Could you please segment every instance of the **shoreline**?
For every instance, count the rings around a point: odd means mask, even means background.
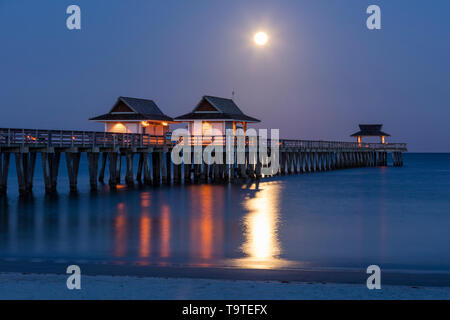
[[[363,270],[315,269],[251,269],[216,267],[173,266],[137,265],[98,263],[83,263],[79,261],[50,262],[16,260],[12,261],[0,260],[0,273],[46,274],[65,275],[67,266],[74,264],[80,266],[82,275],[91,276],[109,276],[132,277],[186,279],[203,279],[237,281],[269,281],[315,283],[326,283],[364,285],[369,275]],[[421,272],[382,270],[381,281],[383,285],[404,286],[450,287],[450,273],[428,272]]]

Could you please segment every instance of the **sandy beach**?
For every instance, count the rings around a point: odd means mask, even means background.
[[[67,275],[43,274],[1,273],[0,278],[0,299],[110,299],[224,299],[228,300],[235,299],[325,299],[422,299],[450,299],[450,287],[435,287],[397,286],[387,285],[378,290],[368,290],[365,285],[352,284],[312,283],[279,281],[247,281],[176,278],[135,277],[121,276],[81,276],[81,290],[69,290],[66,286]]]

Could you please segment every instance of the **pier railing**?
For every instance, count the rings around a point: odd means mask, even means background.
[[[119,133],[84,131],[52,130],[22,129],[0,129],[0,145],[13,146],[21,145],[34,146],[51,146],[55,147],[86,146],[103,146],[107,147],[116,146],[163,146],[171,144],[170,137],[145,134]]]
[[[59,147],[120,147],[171,146],[175,144],[171,139],[171,134],[169,133],[163,136],[144,134],[118,133],[87,131],[51,130],[0,128],[0,146]],[[393,150],[399,150],[406,151],[406,143],[365,143],[330,141],[324,141],[281,139],[278,142],[280,148],[320,149],[325,150]],[[189,136],[187,144],[192,146],[199,145],[224,145],[231,142],[230,137],[224,136]],[[258,143],[257,137],[245,137],[245,145],[254,145]],[[244,137],[232,137],[234,146]],[[262,141],[268,146],[272,146],[272,140]]]
[[[282,146],[289,148],[314,149],[338,150],[343,149],[373,149],[396,150],[406,150],[406,143],[369,143],[347,142],[331,141],[297,140],[292,140],[284,139],[280,141]]]
[[[278,140],[279,148],[315,149],[328,150],[381,150],[379,149],[388,150],[401,150],[406,151],[406,143],[364,143],[352,142],[330,141],[306,140],[282,139]],[[199,145],[205,146],[208,145],[225,145],[230,142],[235,145],[239,143],[239,139],[244,139],[244,137],[211,136],[189,136],[187,144],[192,146]],[[257,145],[259,137],[245,137],[245,145]],[[273,141],[269,139],[260,142],[268,147],[272,146]]]

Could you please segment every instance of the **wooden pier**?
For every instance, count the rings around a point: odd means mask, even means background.
[[[104,183],[107,170],[109,185],[113,188],[123,181],[120,173],[123,160],[126,167],[124,182],[129,185],[139,184],[152,185],[169,184],[246,182],[250,179],[263,179],[262,168],[268,165],[266,161],[261,161],[259,156],[252,156],[249,139],[245,140],[245,162],[240,164],[227,164],[225,152],[222,163],[206,164],[174,164],[171,159],[171,152],[175,143],[171,141],[170,134],[163,136],[155,136],[144,134],[130,134],[84,131],[17,129],[0,129],[0,194],[6,194],[10,159],[14,158],[20,195],[28,194],[32,192],[37,153],[40,154],[46,193],[56,193],[61,155],[63,152],[67,168],[70,190],[77,191],[77,179],[82,152],[87,154],[91,190],[95,190],[99,182]],[[405,143],[370,143],[287,140],[283,139],[278,141],[279,157],[279,169],[270,175],[299,174],[349,168],[387,166],[390,153],[393,166],[403,166],[402,153],[407,150]],[[191,137],[190,142],[192,160],[199,156],[209,144],[224,144],[225,137]],[[138,164],[135,171],[133,159],[138,158]],[[270,139],[266,145],[270,146]]]

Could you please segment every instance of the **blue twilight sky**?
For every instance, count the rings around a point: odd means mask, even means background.
[[[230,97],[234,87],[236,101],[246,113],[262,120],[260,127],[281,129],[281,137],[305,139],[349,140],[358,123],[384,123],[384,130],[392,134],[392,141],[408,142],[410,151],[450,151],[450,0],[391,0],[387,1],[365,0],[252,1],[216,0],[165,1],[135,0],[41,0],[37,1],[0,0],[0,127],[87,129],[103,130],[102,125],[88,122],[89,117],[106,112],[120,95],[153,99],[167,115],[176,116],[190,111],[203,94]],[[66,7],[71,4],[80,5],[82,13],[82,31],[69,31],[66,27]],[[371,4],[378,4],[382,11],[382,30],[372,32],[366,28],[366,8]],[[260,30],[266,31],[270,38],[268,46],[256,47],[252,42],[253,33]]]

